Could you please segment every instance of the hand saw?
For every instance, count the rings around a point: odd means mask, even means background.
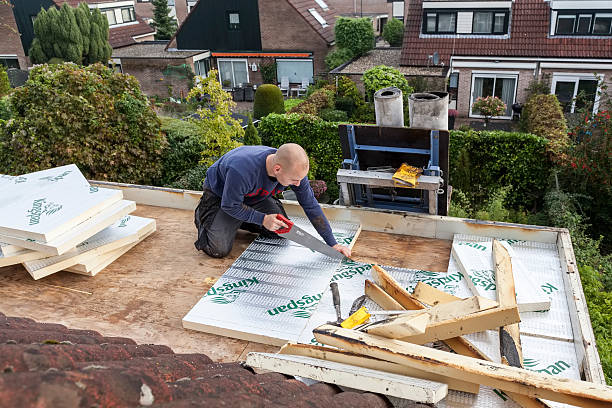
[[[277,219],[285,223],[289,227],[276,230],[275,232],[284,237],[317,252],[324,254],[335,259],[341,260],[345,258],[343,254],[328,245],[294,224],[294,223],[281,214],[277,214]]]

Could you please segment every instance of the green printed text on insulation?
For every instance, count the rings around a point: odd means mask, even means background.
[[[336,281],[342,279],[350,279],[354,276],[358,274],[362,276],[364,272],[369,270],[371,269],[371,265],[367,265],[360,266],[356,266],[356,267],[344,270],[333,275],[331,281]]]
[[[256,277],[248,278],[237,282],[227,282],[217,287],[212,287],[207,293],[208,296],[211,296],[231,292],[236,289],[242,288],[245,289],[256,284],[260,283]]]
[[[447,284],[453,282],[459,282],[463,278],[463,274],[459,272],[454,273],[446,275],[448,276],[433,277],[429,277],[429,276],[419,280],[432,286],[436,287]]]
[[[283,305],[267,310],[267,313],[272,316],[292,310],[299,309],[303,309],[315,304],[322,298],[322,294],[318,294],[313,296],[305,295],[300,298],[291,301],[285,305]]]
[[[29,218],[29,225],[35,225],[39,223],[40,221],[40,217],[42,213],[42,205],[46,202],[45,198],[41,198],[41,199],[34,200],[33,204],[32,205],[32,209],[28,210],[27,213],[26,217]]]

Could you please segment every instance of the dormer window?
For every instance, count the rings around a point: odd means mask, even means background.
[[[606,35],[608,36],[612,34],[612,13],[584,12],[564,11],[557,11],[556,20],[552,19],[555,25],[554,31],[555,35]]]

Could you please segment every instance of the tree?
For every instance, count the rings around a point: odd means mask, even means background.
[[[382,37],[393,47],[401,47],[402,43],[404,31],[404,26],[402,22],[398,19],[392,18],[384,25]]]
[[[373,100],[373,94],[380,89],[393,86],[399,88],[402,92],[405,106],[407,106],[408,97],[413,91],[403,74],[395,68],[383,65],[379,65],[365,71],[362,78],[368,99],[371,101]]]
[[[9,83],[8,75],[4,66],[4,65],[0,64],[0,98],[6,95],[10,92],[10,81]]]
[[[262,141],[258,134],[257,130],[253,123],[252,116],[249,115],[249,119],[247,127],[244,134],[244,145],[261,145]]]
[[[500,116],[506,112],[506,105],[500,98],[492,96],[488,96],[486,97],[478,97],[475,101],[472,106],[472,110],[474,113],[478,113],[484,117],[485,121],[485,128],[492,117]]]
[[[244,132],[239,121],[231,116],[231,109],[236,105],[229,93],[224,91],[218,79],[218,74],[217,70],[211,70],[206,78],[201,78],[198,84],[192,88],[188,95],[189,99],[193,98],[202,101],[202,105],[197,111],[198,118],[189,119],[199,127],[206,149],[202,154],[200,163],[206,166],[210,166],[225,153],[241,145],[237,140],[244,137]]]
[[[35,63],[46,63],[52,60],[57,60],[73,62],[77,64],[88,65],[97,62],[107,63],[113,50],[108,42],[108,22],[98,9],[90,10],[86,3],[82,3],[76,8],[72,8],[65,3],[60,9],[52,7],[47,10],[41,9],[34,22],[34,31],[35,37],[29,51],[30,58]]]
[[[175,19],[169,15],[170,11],[167,0],[153,0],[153,21],[150,25],[156,29],[155,40],[168,40],[172,38],[177,28],[177,23]]]
[[[355,18],[339,17],[336,22],[335,27],[335,38],[337,47],[341,49],[346,48],[351,50],[353,56],[357,57],[362,55],[373,48],[374,44],[374,33],[371,18]]]

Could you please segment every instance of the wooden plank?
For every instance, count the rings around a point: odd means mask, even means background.
[[[461,300],[461,298],[455,296],[439,290],[427,284],[422,282],[418,282],[413,292],[412,296],[422,303],[432,306],[445,303]]]
[[[509,253],[498,240],[494,239],[492,246],[492,251],[496,283],[496,291],[498,300],[501,307],[506,306],[517,306],[515,284],[513,275],[511,259]],[[509,365],[516,367],[523,367],[523,362],[522,349],[520,339],[519,323],[509,324],[499,327],[501,357],[506,359]]]
[[[353,248],[362,231],[362,227],[360,224],[359,227],[352,239],[350,245],[349,243],[348,248],[352,251]]]
[[[416,187],[410,187],[398,184],[392,179],[393,173],[371,171],[357,170],[339,169],[337,172],[337,181],[341,183],[360,184],[375,187],[386,187],[407,188],[425,190],[433,190],[437,191],[440,187],[442,180],[440,177],[423,175],[419,176],[417,180],[418,184]]]
[[[423,305],[421,304],[411,295],[392,277],[378,265],[373,265],[372,268],[371,273],[374,280],[384,291],[392,297],[404,308],[408,310],[418,310],[423,308]]]
[[[365,294],[382,308],[386,310],[400,310],[404,308],[400,305],[397,301],[387,294],[384,290],[374,283],[369,280],[365,280]]]
[[[478,296],[468,298],[446,303],[442,303],[427,309],[427,313],[431,316],[430,324],[443,322],[444,321],[459,318],[462,316],[487,310],[498,307],[498,303],[489,299]]]
[[[479,385],[463,381],[455,378],[442,376],[424,371],[415,369],[402,365],[369,357],[359,355],[334,348],[303,344],[288,343],[280,349],[279,353],[283,354],[298,355],[347,364],[354,366],[418,378],[439,382],[447,384],[449,389],[477,394],[479,391]]]
[[[481,360],[401,341],[391,340],[377,336],[329,325],[323,325],[313,331],[316,339],[321,343],[341,348],[345,350],[373,357],[446,376],[453,376],[468,381],[536,398],[541,398],[583,407],[599,408],[612,406],[612,387],[587,382],[555,377],[501,364]]]
[[[308,357],[282,354],[258,353],[252,352],[247,355],[246,364],[251,367],[268,370],[285,374],[309,378],[314,380],[353,388],[368,392],[372,392],[399,398],[408,399],[418,402],[432,404],[438,402],[446,396],[448,391],[448,386],[443,383],[420,379],[366,368],[356,367],[351,365]]]
[[[419,335],[422,335],[425,331],[428,323],[430,319],[430,315],[424,311],[412,314],[394,316],[384,320],[369,324],[364,330],[369,333],[389,338],[401,338]]]
[[[520,318],[517,306],[510,306],[508,307],[500,307],[466,315],[428,325],[425,333],[400,338],[403,341],[419,344],[423,344],[434,341],[447,339],[464,335],[497,328],[503,325],[519,322]]]

